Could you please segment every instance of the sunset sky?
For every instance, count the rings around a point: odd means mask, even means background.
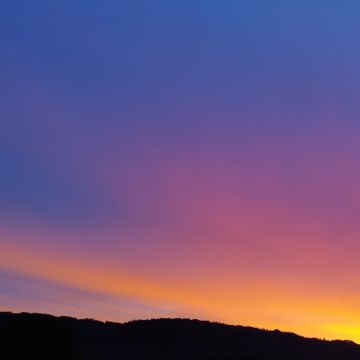
[[[40,312],[115,321],[159,317],[188,317],[291,331],[308,336],[360,340],[360,1],[272,0],[120,0],[82,0],[44,1],[4,0],[0,4],[0,310]]]

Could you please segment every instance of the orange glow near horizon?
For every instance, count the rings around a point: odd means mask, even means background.
[[[55,251],[54,253],[14,246],[15,242],[12,238],[9,247],[4,248],[0,256],[0,268],[20,274],[25,274],[31,278],[45,280],[50,283],[115,297],[127,297],[145,305],[168,309],[163,312],[143,313],[143,317],[189,317],[222,322],[237,325],[243,325],[294,332],[305,336],[332,339],[349,339],[360,343],[360,333],[356,324],[360,317],[360,312],[357,305],[360,299],[356,294],[344,293],[342,300],[331,294],[331,290],[316,283],[307,284],[296,282],[292,279],[270,277],[265,274],[259,274],[250,280],[240,275],[235,279],[221,280],[222,275],[204,278],[185,276],[174,284],[171,279],[165,276],[160,279],[150,273],[131,274],[131,268],[116,269],[113,265],[99,262],[96,257],[79,262],[79,257],[75,254],[70,258],[66,252]],[[129,317],[121,315],[115,304],[111,311],[109,304],[103,304],[108,308],[98,308],[84,311],[80,309],[62,308],[57,309],[49,302],[48,307],[50,313],[93,318],[110,321],[125,321],[141,317],[141,310]],[[22,311],[28,310],[14,306],[3,310]],[[46,312],[46,305],[42,311]]]

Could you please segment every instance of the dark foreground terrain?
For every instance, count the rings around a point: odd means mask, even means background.
[[[19,314],[0,313],[0,359],[8,360],[23,359],[86,359],[153,360],[201,359],[284,360],[295,360],[299,359],[314,360],[348,360],[352,359],[360,360],[360,346],[348,341],[325,341],[300,337],[295,334],[261,330],[247,327],[232,326],[195,320],[175,319],[166,319],[143,321],[137,321],[121,324],[88,320],[79,320],[67,317],[55,317],[48,315],[23,313]]]

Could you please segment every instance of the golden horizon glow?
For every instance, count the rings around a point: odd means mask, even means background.
[[[270,283],[262,277],[254,278],[251,284],[244,279],[239,278],[237,286],[230,282],[226,283],[203,281],[184,281],[173,284],[165,279],[161,281],[143,274],[129,276],[131,269],[124,275],[117,269],[93,262],[85,261],[80,264],[75,254],[70,258],[66,252],[45,253],[39,249],[27,249],[23,246],[16,248],[14,239],[11,239],[9,248],[3,250],[0,256],[0,268],[20,274],[25,274],[36,279],[42,279],[51,283],[113,296],[126,296],[148,305],[164,307],[170,310],[157,317],[188,317],[237,325],[250,326],[267,329],[278,329],[282,331],[294,332],[302,336],[324,338],[329,340],[346,339],[360,343],[360,331],[356,324],[360,319],[360,312],[357,305],[360,298],[347,296],[347,301],[340,301],[335,298],[322,296],[322,289],[310,288],[316,285],[308,286],[304,295],[304,288],[298,288],[287,279],[277,279]],[[104,321],[125,321],[140,318],[135,315],[131,318],[112,317],[101,313],[100,309],[82,315]],[[66,309],[62,312],[55,312],[56,315],[80,316],[78,312]],[[27,310],[15,307],[8,310],[21,311]],[[114,315],[117,307],[113,307]],[[150,313],[146,318],[153,317]]]

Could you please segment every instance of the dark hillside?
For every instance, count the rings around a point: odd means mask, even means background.
[[[360,346],[348,341],[327,341],[303,338],[294,334],[277,331],[268,331],[247,327],[226,325],[204,321],[181,319],[164,319],[144,321],[137,321],[121,324],[91,320],[79,320],[67,317],[56,317],[48,315],[23,313],[19,314],[0,313],[0,359],[111,359],[134,360],[141,359],[158,360],[165,359],[170,360],[185,359],[189,360],[222,359],[262,360],[266,359],[283,360],[360,360]]]

